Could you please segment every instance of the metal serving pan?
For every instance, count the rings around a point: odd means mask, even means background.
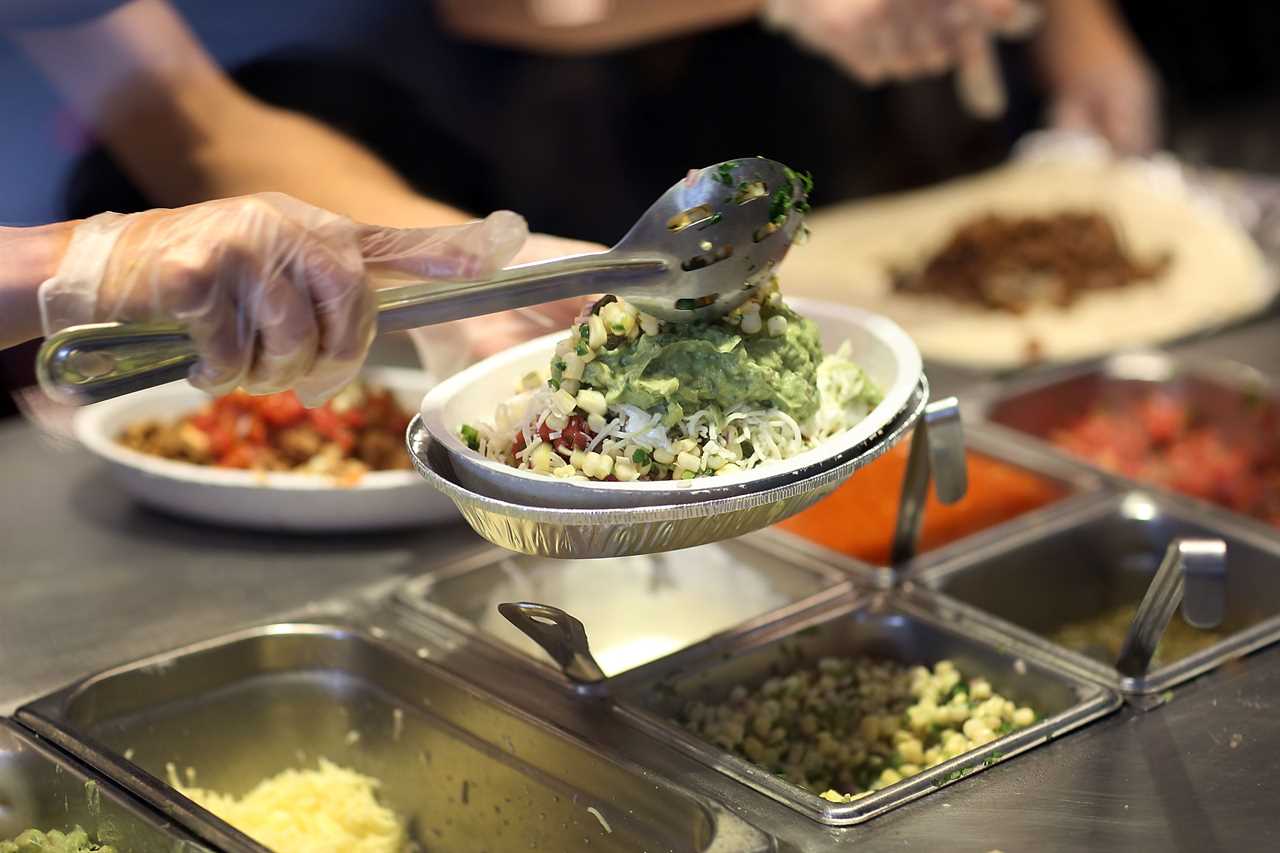
[[[18,710],[21,721],[104,773],[120,780],[151,804],[224,851],[261,853],[266,849],[184,797],[165,782],[166,764],[196,768],[199,786],[238,795],[263,778],[323,757],[381,780],[380,799],[408,821],[411,836],[424,848],[455,851],[566,850],[587,847],[597,850],[748,851],[770,849],[766,837],[729,814],[597,752],[581,742],[467,684],[438,667],[353,628],[337,624],[276,624],[247,630],[100,673]]]
[[[1170,497],[1136,491],[1102,499],[1040,524],[1025,526],[1012,534],[931,563],[926,557],[910,570],[913,579],[950,597],[976,618],[994,617],[1025,641],[1063,657],[1091,677],[1131,694],[1159,692],[1280,638],[1280,541],[1246,524],[1230,513],[1188,506]],[[1226,543],[1226,603],[1221,640],[1184,657],[1159,664],[1140,679],[1123,676],[1098,650],[1093,656],[1061,646],[1048,638],[1065,625],[1101,616],[1119,606],[1137,605],[1171,541],[1179,537],[1220,538]]]
[[[81,826],[96,842],[114,845],[121,853],[210,853],[191,836],[134,800],[110,782],[27,733],[8,720],[0,719],[0,840],[10,839],[29,828],[69,831]]]
[[[832,554],[804,540],[777,530],[766,530],[732,540],[661,554],[598,560],[560,560],[527,556],[493,547],[409,581],[394,593],[396,602],[496,654],[519,657],[537,665],[544,676],[562,680],[562,674],[543,650],[499,614],[496,604],[509,601],[530,601],[565,609],[583,622],[590,636],[593,655],[607,676],[613,676],[743,624],[760,624],[847,593],[850,576],[872,586],[888,586],[892,580],[888,572]]]
[[[1058,667],[1033,649],[1024,648],[989,626],[938,609],[931,595],[908,591],[891,591],[850,598],[829,607],[777,622],[768,629],[742,634],[717,647],[708,645],[685,657],[678,655],[632,673],[627,685],[615,689],[616,711],[630,724],[674,746],[713,769],[776,800],[810,818],[831,825],[858,824],[1083,725],[1120,707],[1118,694]],[[722,699],[737,684],[755,684],[799,665],[813,665],[820,657],[868,655],[911,664],[929,665],[950,658],[967,677],[985,676],[997,692],[1036,709],[1041,718],[1034,724],[851,803],[831,803],[687,732],[675,719],[687,701]]]
[[[1112,356],[1092,363],[1037,373],[1024,379],[981,387],[967,397],[962,408],[970,422],[985,422],[996,436],[1013,445],[1032,445],[1055,457],[1086,466],[1120,488],[1141,488],[1167,494],[1176,493],[1155,483],[1129,479],[1062,451],[1047,442],[1051,434],[1100,401],[1128,401],[1159,388],[1173,390],[1204,418],[1211,421],[1220,412],[1225,422],[1244,400],[1280,400],[1280,388],[1262,373],[1243,364],[1219,359],[1190,359],[1159,351],[1137,351]],[[1182,500],[1192,500],[1205,507],[1212,504],[1180,494]],[[1271,530],[1264,522],[1248,518],[1248,523]]]

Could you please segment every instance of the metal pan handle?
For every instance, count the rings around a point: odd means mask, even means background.
[[[943,504],[953,504],[962,499],[967,491],[967,472],[963,428],[958,401],[955,397],[948,397],[928,404],[913,433],[906,470],[903,480],[891,555],[891,565],[896,568],[913,558],[917,551],[927,497],[931,482],[935,483],[936,494]]]
[[[1225,608],[1226,544],[1222,539],[1180,539],[1171,542],[1160,566],[1151,581],[1130,627],[1116,665],[1117,670],[1129,678],[1140,679],[1147,673],[1160,641],[1180,602],[1185,620],[1194,627],[1211,628],[1221,623]]]
[[[569,679],[579,685],[593,685],[606,680],[606,675],[591,654],[585,628],[579,620],[559,608],[530,602],[502,603],[497,609],[508,621],[542,648],[558,664]]]

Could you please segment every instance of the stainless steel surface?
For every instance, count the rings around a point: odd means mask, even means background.
[[[1141,679],[1145,677],[1172,616],[1181,604],[1183,616],[1187,623],[1197,628],[1215,628],[1221,623],[1225,606],[1225,572],[1226,544],[1220,539],[1178,539],[1171,542],[1142,599],[1119,654],[1116,669],[1127,678]],[[1187,597],[1188,586],[1196,593]]]
[[[507,268],[483,281],[413,283],[377,290],[379,332],[399,331],[561,299],[603,293],[625,296],[637,307],[662,319],[678,321],[718,316],[739,305],[770,275],[785,255],[807,209],[807,186],[783,165],[757,156],[716,164],[691,173],[664,193],[611,250]],[[184,377],[198,355],[182,324],[132,324],[113,322],[65,328],[45,341],[37,358],[38,379],[47,394],[75,404],[99,401]]]
[[[186,832],[145,807],[103,778],[7,720],[0,719],[0,841],[8,840],[28,829],[70,831],[77,827],[83,828],[94,842],[113,845],[121,853],[207,853],[207,849]]]
[[[916,426],[901,490],[891,553],[891,564],[896,567],[911,559],[917,551],[929,489],[932,481],[941,504],[952,504],[962,499],[967,491],[966,452],[958,402],[953,396],[929,404]]]
[[[1243,524],[1227,513],[1190,508],[1171,498],[1134,492],[1095,500],[1037,524],[1008,532],[1006,536],[936,560],[924,556],[912,569],[912,576],[921,584],[941,591],[975,619],[990,614],[1029,643],[1061,656],[1090,677],[1133,694],[1155,694],[1280,639],[1280,539]],[[1179,660],[1168,661],[1140,677],[1125,676],[1114,668],[1112,660],[1100,660],[1062,647],[1047,638],[1064,626],[1103,614],[1116,607],[1139,602],[1171,541],[1179,537],[1222,539],[1227,550],[1224,640]]]
[[[514,626],[543,648],[548,655],[560,666],[566,676],[577,684],[593,685],[606,680],[606,675],[592,655],[588,638],[582,622],[559,608],[526,602],[499,604],[499,611]]]
[[[825,461],[817,473],[775,478],[779,484],[745,494],[733,486],[703,488],[704,499],[687,504],[621,509],[548,509],[489,498],[458,485],[445,449],[432,439],[417,416],[410,424],[407,437],[411,459],[421,474],[454,502],[471,528],[492,543],[522,553],[573,559],[615,557],[675,550],[732,538],[772,525],[808,507],[901,440],[923,412],[928,398],[928,383],[922,378],[916,393],[904,411],[871,441]]]
[[[719,809],[665,785],[655,785],[642,773],[469,685],[431,662],[344,624],[318,623],[266,625],[108,671],[19,709],[19,719],[76,756],[121,781],[154,806],[223,850],[261,852],[265,849],[180,794],[165,781],[167,764],[194,769],[199,786],[239,796],[263,778],[323,757],[381,780],[379,799],[407,820],[410,834],[423,848],[455,851],[566,850],[584,847],[607,850],[744,851],[769,849],[766,837]]]
[[[571,611],[583,621],[596,654],[607,674],[612,676],[741,625],[757,625],[848,593],[849,577],[858,577],[863,584],[886,587],[893,581],[888,571],[841,557],[779,530],[767,530],[712,545],[625,560],[645,560],[655,584],[651,605],[635,593],[634,586],[618,579],[618,573],[628,574],[640,567],[609,560],[576,561],[529,557],[492,547],[407,582],[395,592],[397,604],[426,620],[414,622],[414,629],[468,644],[469,648],[503,658],[528,655],[543,677],[558,678],[562,672],[543,664],[542,650],[528,646],[507,622],[490,618],[496,596],[518,591],[523,597]],[[656,635],[663,641],[659,646],[636,649],[636,637],[623,635],[615,616],[623,607],[651,612],[658,606],[672,609],[643,626],[641,641]],[[567,588],[587,572],[600,582],[589,589],[590,599]],[[706,579],[723,580],[726,571],[733,572],[728,586],[712,590]],[[707,601],[708,592],[723,601]]]
[[[706,797],[720,797],[727,808],[774,833],[783,850],[819,853],[855,850],[938,850],[1054,853],[1156,851],[1268,850],[1280,847],[1280,824],[1275,815],[1280,789],[1280,652],[1272,646],[1178,686],[1172,699],[1150,714],[1127,708],[1062,738],[856,827],[826,828],[742,784],[726,785],[725,777],[668,745],[587,714],[579,698],[565,690],[535,691],[538,712],[602,749],[613,749]],[[0,422],[0,468],[3,472],[0,546],[0,711],[88,672],[304,607],[315,599],[408,578],[456,561],[486,545],[464,527],[374,537],[290,538],[255,534],[185,523],[139,508],[113,489],[97,463],[86,455],[59,450],[22,422]],[[1280,323],[1274,318],[1177,348],[1182,356],[1198,360],[1227,357],[1280,374]],[[933,366],[928,375],[939,393],[966,393],[975,376]],[[497,689],[511,678],[498,665],[471,661],[468,673]],[[971,421],[967,430],[971,445],[978,430]]]
[[[823,610],[779,622],[757,632],[739,635],[713,648],[709,646],[636,671],[614,690],[622,718],[658,739],[671,743],[710,767],[826,825],[849,825],[861,823],[1099,718],[1120,706],[1119,696],[1076,675],[1050,668],[1047,658],[978,624],[932,605],[932,600],[916,594],[887,593],[848,599]],[[736,684],[754,684],[827,656],[850,657],[863,655],[926,667],[948,658],[967,676],[987,678],[994,691],[1037,710],[1038,722],[851,803],[832,803],[777,777],[768,771],[687,733],[674,719],[690,700],[721,701]]]

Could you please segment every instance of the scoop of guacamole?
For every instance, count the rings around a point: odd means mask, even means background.
[[[113,846],[95,844],[81,827],[77,827],[67,834],[57,830],[51,830],[46,833],[35,829],[29,829],[10,841],[0,841],[0,853],[117,853]]]
[[[787,319],[786,333],[774,336],[764,329],[754,334],[744,334],[735,326],[721,321],[664,324],[660,333],[622,341],[615,348],[601,350],[584,372],[582,384],[602,392],[609,404],[623,403],[648,411],[665,411],[668,426],[685,415],[713,405],[724,412],[742,404],[779,409],[799,421],[807,420],[820,406],[815,374],[823,356],[817,327],[782,304],[764,305],[761,310],[762,322],[779,315]]]

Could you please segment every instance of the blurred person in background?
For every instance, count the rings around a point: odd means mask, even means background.
[[[1044,22],[1030,54],[1005,57],[1011,108],[1000,120],[977,121],[965,114],[945,73],[974,64],[1022,5],[1014,0],[715,0],[694,4],[669,0],[441,0],[408,4],[365,39],[366,56],[355,49],[337,61],[295,52],[241,69],[239,84],[219,67],[174,7],[164,0],[21,2],[6,22],[13,40],[49,78],[104,147],[86,160],[70,191],[70,215],[182,204],[273,189],[359,221],[409,228],[469,221],[465,211],[510,207],[524,212],[539,229],[592,242],[534,234],[514,262],[578,253],[617,239],[646,205],[689,167],[757,151],[816,172],[829,201],[918,185],[997,162],[1029,120],[1026,104],[1033,74],[1047,83],[1054,123],[1097,130],[1123,150],[1146,151],[1159,138],[1154,77],[1107,0],[1043,0]],[[485,355],[527,335],[564,325],[577,307],[571,303],[433,331],[436,353]],[[911,79],[918,84],[894,89],[880,84]]]

